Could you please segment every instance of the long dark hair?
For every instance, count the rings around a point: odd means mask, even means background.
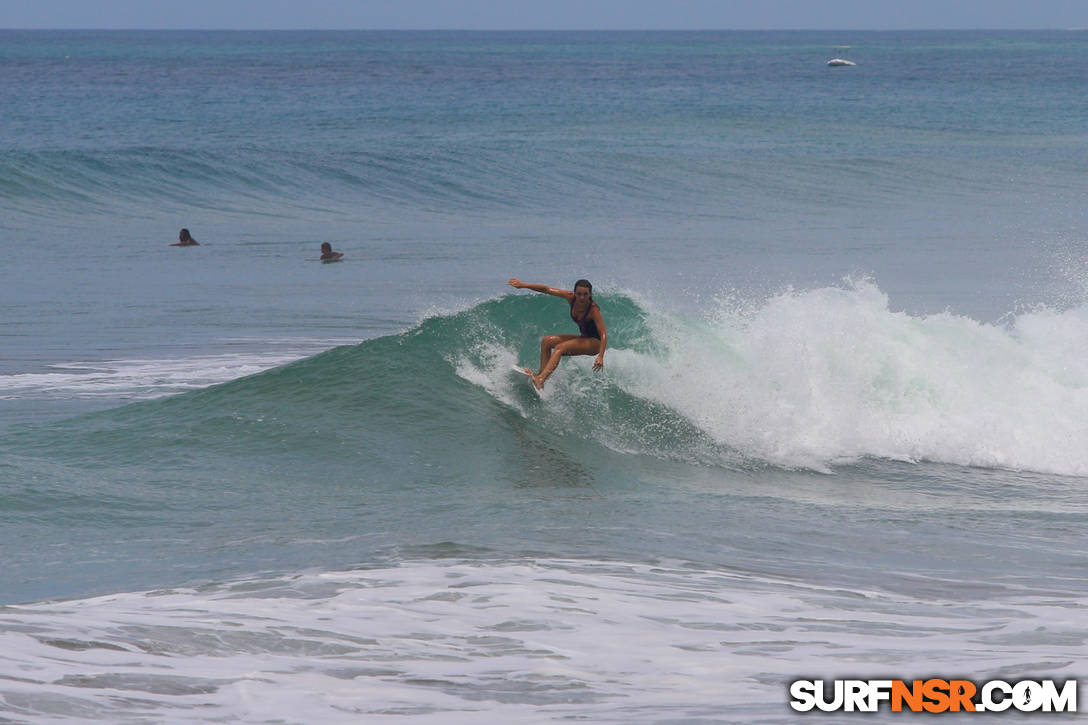
[[[587,310],[591,309],[594,303],[592,295],[592,285],[587,279],[578,279],[575,283],[571,291],[576,291],[578,287],[584,287],[588,289],[590,294]],[[575,299],[572,299],[570,303],[573,310]]]

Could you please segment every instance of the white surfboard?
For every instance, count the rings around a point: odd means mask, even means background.
[[[543,391],[537,387],[531,376],[530,372],[526,369],[516,364],[512,364],[512,369],[517,372],[527,377],[531,389],[536,393],[539,398],[543,399]]]

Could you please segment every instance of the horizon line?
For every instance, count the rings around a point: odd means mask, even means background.
[[[1088,27],[911,27],[895,28],[873,27],[811,28],[777,27],[747,28],[602,28],[598,27],[570,28],[392,28],[327,28],[323,27],[301,28],[194,27],[186,28],[154,27],[0,27],[0,32],[15,31],[78,32],[321,32],[468,32],[485,33],[518,32],[562,33],[569,32],[681,32],[700,33],[723,32],[979,32],[1024,31],[1084,32]]]

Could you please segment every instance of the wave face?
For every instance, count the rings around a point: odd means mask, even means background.
[[[46,436],[43,445],[55,452],[66,447],[114,461],[132,449],[147,452],[176,446],[182,430],[188,445],[205,452],[288,451],[302,455],[336,446],[340,455],[395,466],[396,450],[456,450],[475,465],[495,454],[486,450],[497,435],[509,431],[511,414],[562,449],[590,442],[605,451],[711,466],[748,468],[761,465],[821,471],[865,458],[933,462],[1079,476],[1088,475],[1088,451],[1074,443],[1088,437],[1088,309],[1036,310],[994,325],[947,313],[919,317],[890,310],[886,295],[871,281],[862,280],[806,291],[788,290],[759,302],[718,301],[701,316],[679,315],[622,293],[600,296],[612,342],[603,374],[591,373],[589,357],[566,359],[549,382],[545,401],[538,401],[511,364],[538,365],[538,339],[552,332],[569,332],[562,303],[540,296],[506,296],[457,313],[430,317],[408,332],[336,348],[295,363],[199,391],[59,423],[62,437]],[[106,435],[114,444],[86,446],[85,435]]]

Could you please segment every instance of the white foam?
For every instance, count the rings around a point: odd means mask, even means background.
[[[48,366],[48,372],[0,375],[0,399],[38,398],[43,399],[81,399],[108,398],[140,400],[161,397],[228,381],[256,373],[303,358],[347,341],[341,340],[293,341],[268,341],[269,350],[150,359],[142,358],[109,360],[98,362],[72,362]]]
[[[0,715],[30,722],[253,722],[540,723],[582,718],[601,723],[657,722],[666,719],[728,718],[734,721],[790,722],[785,683],[799,677],[968,675],[980,680],[1011,673],[1068,678],[1086,662],[1081,617],[1086,600],[1024,594],[998,602],[926,601],[868,591],[848,591],[684,565],[660,566],[597,561],[540,560],[504,562],[415,562],[392,568],[312,574],[218,587],[129,594],[0,609]]]
[[[835,463],[869,457],[914,461],[922,460],[1078,476],[1088,475],[1088,311],[1085,307],[1064,311],[1046,309],[1017,316],[1006,325],[985,324],[949,313],[918,317],[890,310],[887,296],[869,281],[850,281],[841,287],[786,292],[756,306],[723,305],[711,319],[682,319],[661,313],[649,315],[654,339],[665,351],[649,355],[621,349],[610,350],[611,371],[628,391],[660,402],[685,416],[718,442],[751,457],[786,466],[822,470]]]
[[[865,458],[932,462],[1088,477],[1088,356],[1088,306],[1066,310],[1040,309],[991,325],[950,313],[920,316],[890,310],[888,297],[869,280],[847,280],[842,286],[783,293],[755,304],[724,302],[702,318],[678,317],[643,302],[652,352],[632,350],[629,342],[614,333],[604,374],[590,374],[587,359],[571,358],[547,383],[552,402],[537,419],[593,435],[599,443],[621,452],[669,456],[669,451],[645,443],[631,426],[645,428],[655,421],[618,419],[589,399],[604,396],[602,385],[619,385],[627,394],[659,403],[691,422],[713,442],[706,454],[730,465],[740,456],[786,467],[828,471],[835,465]],[[495,342],[481,342],[451,361],[458,374],[524,414],[529,414],[513,390],[509,366],[517,361],[514,352]],[[698,451],[684,450],[685,459],[706,457]]]
[[[497,343],[479,342],[474,345],[467,355],[460,355],[450,361],[459,377],[482,388],[497,399],[525,415],[527,411],[514,392],[515,383],[519,387],[525,384],[522,378],[511,375],[512,369],[520,364],[515,353]]]

